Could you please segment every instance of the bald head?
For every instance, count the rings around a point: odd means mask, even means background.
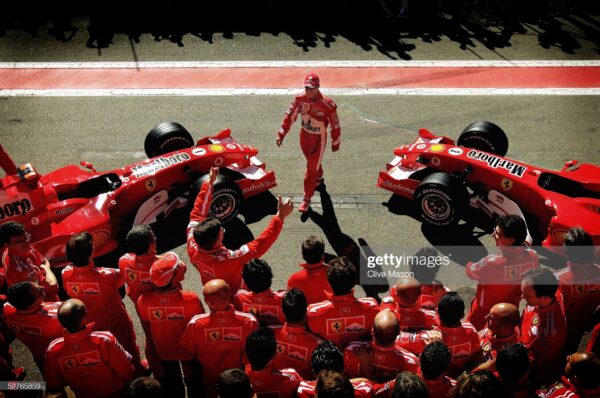
[[[411,307],[415,305],[419,299],[421,292],[421,286],[418,280],[413,277],[405,277],[398,279],[394,287],[395,291],[395,297],[398,304],[402,307]]]
[[[395,314],[388,309],[381,311],[375,316],[373,331],[376,342],[383,346],[390,346],[394,343],[399,333],[399,324]]]
[[[600,379],[597,377],[600,372],[600,359],[594,354],[590,352],[577,352],[567,357],[567,364],[565,368],[565,374],[569,379],[577,388],[594,389],[600,387]]]
[[[222,311],[228,309],[230,304],[230,288],[228,284],[224,280],[220,279],[215,279],[206,283],[203,287],[202,292],[204,296],[205,300],[211,311]]]
[[[77,299],[68,299],[58,308],[58,318],[62,326],[70,333],[75,333],[85,328],[85,322],[86,308],[84,303]]]
[[[514,333],[515,327],[519,325],[520,321],[520,316],[518,308],[514,305],[509,303],[498,303],[491,308],[489,314],[486,318],[488,322],[488,328],[499,337],[506,337],[513,333]]]

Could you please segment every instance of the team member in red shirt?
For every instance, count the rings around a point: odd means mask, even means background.
[[[28,281],[37,283],[44,288],[46,295],[48,301],[58,301],[58,283],[56,277],[52,272],[50,264],[43,254],[42,254],[31,245],[31,235],[27,232],[22,224],[12,221],[2,224],[2,233],[7,245],[2,254],[2,266],[5,270],[6,285],[9,287],[14,284],[20,282]]]
[[[567,334],[566,352],[571,353],[577,351],[581,339],[587,330],[588,322],[594,311],[600,304],[600,266],[593,264],[595,247],[591,238],[580,226],[570,229],[564,237],[564,247],[567,260],[567,267],[555,272],[559,282],[559,289],[563,298],[568,327]]]
[[[268,328],[262,328],[251,333],[248,337],[245,344],[245,350],[249,363],[246,367],[246,372],[250,379],[252,387],[258,398],[276,396],[280,398],[294,398],[296,395],[296,389],[302,378],[295,370],[290,368],[284,369],[279,369],[274,366],[273,360],[276,354],[277,343],[273,331]]]
[[[238,290],[241,284],[241,277],[243,266],[253,258],[258,258],[265,254],[280,234],[284,220],[293,210],[293,201],[288,198],[284,200],[279,198],[277,215],[273,217],[270,223],[257,239],[235,250],[228,249],[223,244],[224,229],[218,220],[208,216],[214,184],[219,171],[218,167],[211,167],[208,180],[204,182],[194,204],[187,230],[187,251],[192,263],[200,273],[201,281],[204,284],[214,279],[223,279],[230,285],[232,295]]]
[[[333,292],[331,299],[319,303],[311,304],[308,308],[308,323],[310,330],[324,338],[332,341],[339,347],[343,349],[351,342],[369,337],[374,318],[378,311],[378,303],[372,298],[355,298],[353,288],[357,279],[355,266],[344,257],[339,257],[331,261],[327,273],[328,280]]]
[[[370,380],[382,383],[393,378],[401,371],[417,372],[419,368],[419,360],[415,355],[404,349],[395,346],[395,341],[399,331],[399,326],[395,314],[388,310],[384,310],[375,315],[373,330],[373,339],[369,342],[353,342],[344,351],[345,374],[352,378],[359,377],[364,377]],[[362,361],[361,355],[366,349],[367,353],[366,361]]]
[[[565,375],[560,382],[555,384],[547,390],[538,391],[540,398],[575,398],[579,397],[584,398],[588,397],[592,398],[596,398],[600,397],[600,380],[598,376],[600,373],[600,360],[592,353],[578,352],[568,356],[565,371]]]
[[[57,311],[62,302],[44,302],[44,288],[33,282],[20,282],[11,286],[7,291],[8,301],[4,306],[4,313],[8,326],[14,334],[31,352],[34,360],[41,372],[44,368],[44,357],[49,344],[57,338],[62,336],[62,328],[57,316]]]
[[[334,371],[341,374],[344,370],[344,363],[343,354],[338,347],[331,342],[326,340],[316,347],[311,357],[311,364],[313,373],[316,377],[324,371]],[[351,381],[356,398],[363,398],[372,397],[373,391],[373,384],[368,380],[363,378],[351,379]],[[303,380],[298,386],[297,395],[298,398],[311,398],[315,397],[315,390],[316,380],[310,381]]]
[[[390,296],[385,297],[382,301],[381,309],[389,309],[394,312],[400,324],[400,330],[406,332],[418,332],[422,330],[429,330],[438,324],[435,312],[422,309],[420,304],[421,290],[421,286],[418,280],[412,277],[400,278],[390,290]]]
[[[271,287],[273,275],[271,268],[266,261],[257,259],[252,259],[249,263],[245,264],[242,275],[248,290],[241,289],[234,295],[233,304],[236,310],[249,313],[255,316],[260,323],[265,326],[274,325],[282,325],[285,321],[281,306],[285,291],[272,292]]]
[[[202,291],[205,301],[211,311],[207,314],[202,314],[193,317],[188,324],[180,340],[180,344],[188,353],[188,359],[196,358],[202,367],[202,377],[204,384],[204,396],[215,397],[216,393],[214,387],[220,374],[227,369],[243,367],[242,359],[243,357],[245,340],[250,333],[258,328],[258,323],[255,317],[250,314],[236,311],[230,303],[231,294],[229,286],[224,280],[214,279],[204,285]]]
[[[137,309],[141,321],[149,324],[150,334],[147,339],[151,340],[161,361],[161,370],[151,369],[164,388],[171,396],[185,397],[185,391],[179,361],[189,357],[188,353],[178,343],[188,323],[193,316],[204,313],[202,303],[196,294],[188,291],[182,291],[181,286],[185,270],[176,254],[168,253],[155,261],[150,270],[150,280],[154,287],[154,291],[144,293],[138,298]],[[196,396],[200,391],[192,392],[195,386],[193,382],[189,364],[183,364],[186,375],[186,383],[190,396]]]
[[[325,150],[327,138],[327,126],[331,127],[332,151],[336,152],[339,148],[341,139],[341,132],[339,120],[337,113],[337,107],[333,100],[325,96],[319,91],[320,83],[319,77],[313,73],[309,73],[304,80],[305,92],[296,96],[287,111],[277,134],[276,145],[281,146],[286,135],[299,114],[301,118],[300,145],[307,162],[307,166],[304,181],[304,198],[299,208],[299,212],[306,212],[317,185],[323,182],[322,158]]]
[[[518,343],[507,346],[499,350],[495,364],[501,382],[508,388],[515,398],[530,398],[537,397],[534,390],[528,382],[528,377],[530,369],[530,364],[527,350],[522,344]]]
[[[557,296],[558,280],[548,268],[531,270],[525,275],[521,285],[523,299],[528,303],[523,313],[520,330],[521,340],[528,350],[532,366],[530,379],[536,385],[548,385],[558,379],[564,367],[564,358],[563,354],[566,340],[567,326],[562,302]]]
[[[494,364],[493,362],[496,358],[498,352],[503,348],[520,342],[519,326],[520,322],[520,318],[519,309],[512,304],[506,303],[500,303],[493,306],[489,313],[486,317],[487,327],[478,332],[485,363],[478,368],[494,371]]]
[[[332,295],[331,288],[327,279],[327,266],[324,262],[324,254],[325,246],[323,240],[315,236],[311,236],[302,243],[302,255],[305,263],[299,265],[304,269],[291,275],[288,280],[287,285],[287,289],[297,288],[304,292],[308,303],[311,304],[325,300]]]
[[[457,292],[450,292],[443,296],[438,305],[438,312],[440,324],[437,328],[441,331],[443,341],[448,347],[452,354],[452,358],[448,370],[448,375],[454,378],[464,371],[469,371],[482,362],[483,357],[479,339],[477,332],[473,325],[467,322],[461,322],[465,309],[464,301]]]
[[[466,267],[466,273],[469,278],[478,281],[476,296],[472,302],[470,311],[467,317],[467,321],[472,323],[478,331],[485,326],[485,317],[493,305],[503,302],[518,306],[520,299],[520,285],[523,274],[532,269],[539,267],[537,254],[532,250],[523,246],[527,235],[527,228],[525,222],[521,217],[514,215],[508,215],[499,218],[492,235],[501,253],[487,256],[476,263],[468,263]]]
[[[286,321],[283,326],[271,326],[277,342],[277,354],[273,361],[277,369],[290,368],[294,369],[305,379],[309,379],[313,377],[312,370],[310,366],[310,358],[314,350],[322,341],[320,337],[310,332],[306,327],[306,319],[307,303],[304,293],[298,289],[294,288],[286,292],[282,304],[282,308]]]
[[[62,304],[58,311],[58,319],[67,332],[64,336],[53,341],[47,349],[44,372],[48,393],[64,393],[64,388],[68,385],[77,397],[120,397],[125,395],[125,390],[134,373],[131,354],[127,353],[110,332],[104,331],[93,332],[91,323],[86,326],[86,307],[82,301],[75,299],[69,299]]]
[[[125,283],[118,269],[95,267],[92,260],[93,256],[93,242],[91,234],[85,232],[75,234],[69,240],[66,247],[66,257],[72,264],[65,267],[62,272],[64,286],[67,293],[71,298],[77,298],[85,303],[89,321],[94,323],[93,330],[98,331],[110,331],[133,357],[133,364],[136,370],[136,375],[143,375],[146,369],[140,358],[139,349],[136,343],[136,337],[132,322],[126,310],[118,290]]]
[[[425,247],[418,250],[414,256],[427,259],[427,266],[423,266],[420,262],[411,262],[409,266],[410,270],[421,285],[421,293],[419,303],[422,308],[428,310],[435,311],[442,296],[449,291],[436,277],[441,267],[443,260],[435,248],[429,247]]]

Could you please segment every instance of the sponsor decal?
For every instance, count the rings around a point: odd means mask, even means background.
[[[301,122],[302,128],[308,131],[315,132],[320,132],[321,130],[321,128],[312,126],[312,119],[310,119],[307,121],[301,120]]]
[[[536,313],[532,319],[532,324],[535,326],[539,325],[539,317]]]
[[[70,207],[68,207],[64,208],[55,210],[54,214],[57,216],[65,215],[70,213],[74,211],[74,208]]]
[[[503,191],[508,191],[512,189],[513,185],[513,181],[507,178],[503,178],[501,183]]]
[[[308,103],[302,103],[302,112],[308,112],[310,108],[310,104]]]
[[[506,159],[500,157],[476,150],[471,150],[467,153],[467,157],[476,160],[480,161],[487,164],[491,168],[495,169],[499,168],[507,170],[510,174],[521,178],[525,174],[523,173],[527,170],[527,166],[518,164]]]
[[[39,337],[42,336],[42,328],[40,327],[33,326],[15,323],[13,322],[9,322],[9,325],[15,334],[24,334],[26,335]]]
[[[148,191],[151,192],[155,190],[156,186],[156,181],[154,178],[150,178],[145,182],[145,186]]]
[[[181,163],[190,159],[191,157],[186,153],[179,153],[166,157],[158,157],[147,163],[137,165],[131,168],[131,171],[135,177],[139,178],[140,177],[153,174],[158,171],[169,167],[173,165]]]
[[[505,273],[504,278],[505,281],[511,281],[519,279],[520,275],[520,267],[521,266],[518,265],[514,266],[508,266],[504,268]]]
[[[418,144],[417,146],[416,144],[416,149],[421,150],[426,148],[428,146],[425,144]]]
[[[232,149],[237,149],[237,147],[233,144],[228,144],[227,143],[226,148],[230,149],[234,150]]]
[[[202,156],[206,154],[208,152],[203,148],[195,148],[191,151],[193,155],[198,156]]]
[[[433,144],[429,149],[430,152],[439,153],[439,152],[443,152],[445,149],[445,145],[441,144]]]
[[[31,224],[34,225],[38,225],[40,221],[38,217],[33,217],[31,220]]]
[[[401,184],[401,183],[394,184],[394,183],[388,180],[383,180],[385,181],[382,181],[381,185],[383,188],[387,188],[391,190],[404,192],[409,194],[414,195],[414,190]]]
[[[209,144],[208,150],[212,152],[219,153],[224,151],[225,149],[222,145],[218,144],[211,144],[210,146]]]
[[[277,344],[276,353],[278,355],[284,355],[286,351],[286,347],[287,347],[285,343],[282,343],[278,342]]]
[[[99,355],[97,351],[92,351],[84,353],[78,354],[73,356],[63,357],[59,359],[59,363],[62,369],[68,371],[74,370],[81,367],[88,367],[95,366],[100,364],[100,359]]]
[[[217,157],[214,161],[214,165],[217,166],[221,166],[223,163],[223,158],[221,157]]]
[[[264,181],[256,183],[244,188],[243,191],[244,194],[258,190],[265,190],[275,185],[275,181]]]
[[[101,245],[106,242],[110,235],[110,232],[105,230],[100,230],[93,232],[92,236],[94,247],[98,248]]]
[[[228,341],[241,341],[242,337],[242,333],[241,328],[223,328],[223,340]]]
[[[466,343],[462,344],[459,344],[452,347],[453,357],[455,359],[469,358],[471,354],[471,343]]]
[[[0,204],[0,220],[7,218],[13,217],[14,216],[23,215],[32,210],[32,206],[29,198],[22,198],[24,199],[17,200],[10,203]]]
[[[491,351],[491,344],[488,342],[487,342],[482,346],[482,350],[487,352]]]
[[[449,154],[454,156],[458,156],[463,154],[463,150],[460,148],[456,148],[450,148],[448,151]]]
[[[431,159],[431,163],[435,166],[439,166],[441,162],[439,158],[438,157],[434,157]]]
[[[136,282],[138,278],[137,272],[128,269],[126,270],[127,280],[130,282]]]
[[[208,342],[215,342],[220,340],[221,334],[221,329],[212,329],[210,330],[206,330],[206,336],[205,336]]]
[[[308,357],[308,352],[307,348],[294,345],[290,344],[288,347],[288,356],[295,359],[302,361],[306,361]]]
[[[164,312],[161,308],[149,308],[149,311],[153,320],[163,320]]]
[[[363,332],[365,329],[365,323],[364,316],[357,317],[353,317],[334,319],[327,319],[327,333],[328,335],[344,333],[350,333]]]

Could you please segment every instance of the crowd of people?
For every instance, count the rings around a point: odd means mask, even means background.
[[[539,265],[537,253],[524,245],[527,229],[522,217],[501,216],[492,234],[499,251],[465,267],[467,276],[477,282],[477,292],[467,313],[463,297],[443,285],[429,268],[398,280],[383,299],[356,297],[354,289],[358,280],[357,265],[340,256],[324,263],[325,243],[314,235],[303,241],[301,270],[289,276],[286,291],[272,291],[273,269],[261,258],[276,241],[293,207],[291,199],[279,199],[277,213],[256,239],[235,249],[223,246],[224,227],[207,213],[219,168],[212,168],[196,199],[188,227],[187,251],[191,265],[199,271],[203,298],[181,287],[187,271],[186,262],[173,252],[157,255],[155,237],[149,225],[134,226],[126,237],[128,252],[120,260],[118,269],[95,266],[93,239],[87,232],[73,234],[65,248],[69,263],[57,278],[45,257],[32,246],[27,230],[14,220],[1,224],[2,262],[0,280],[5,302],[0,324],[0,379],[22,381],[25,371],[13,366],[10,344],[15,337],[28,348],[44,377],[48,396],[64,396],[67,386],[79,397],[186,397],[236,397],[440,397],[600,397],[600,323],[600,267],[594,264],[594,244],[582,228],[573,228],[565,235],[564,248],[569,267],[554,272]],[[139,317],[145,335],[144,360],[138,347],[131,316]],[[136,307],[136,314],[127,313],[120,292],[122,286]],[[594,329],[586,348],[579,349],[583,335]],[[422,249],[417,255],[436,255],[435,248]],[[527,303],[522,313],[518,310],[521,299]]]

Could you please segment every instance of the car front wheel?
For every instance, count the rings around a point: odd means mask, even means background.
[[[417,212],[423,221],[436,226],[447,226],[456,224],[463,216],[468,204],[468,195],[465,187],[456,179],[446,173],[433,173],[424,179],[415,191],[414,200],[417,208]]]

